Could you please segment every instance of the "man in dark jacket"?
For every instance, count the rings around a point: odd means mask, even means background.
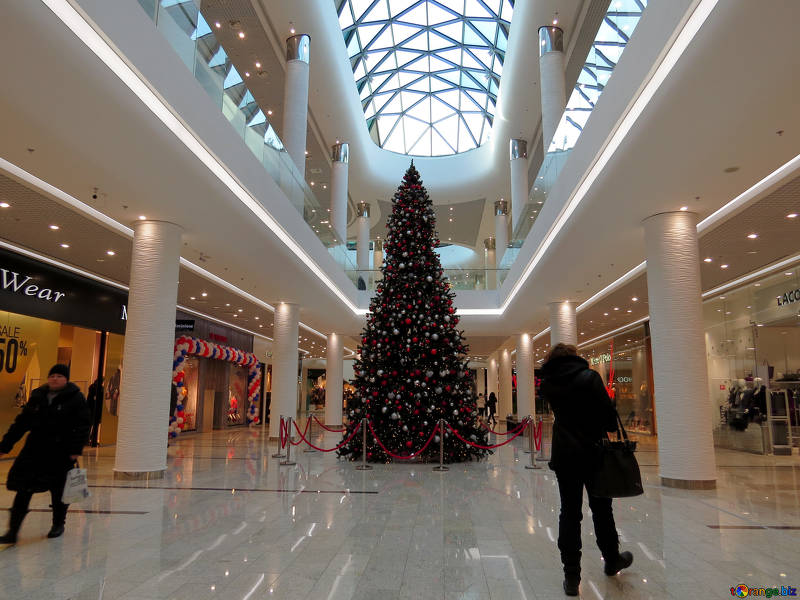
[[[7,479],[7,489],[17,492],[11,509],[8,532],[0,538],[0,544],[14,544],[34,493],[49,491],[51,495],[53,514],[53,525],[47,536],[55,539],[63,534],[68,505],[61,502],[67,473],[81,454],[89,436],[91,417],[87,402],[79,388],[69,381],[69,368],[61,363],[50,368],[47,383],[31,392],[30,399],[0,442],[0,456],[7,454],[26,432],[30,432],[24,446],[11,467]]]
[[[617,431],[616,411],[599,374],[590,369],[586,360],[578,356],[576,346],[561,344],[555,345],[542,369],[541,395],[550,405],[555,415],[550,466],[556,473],[561,501],[558,544],[565,573],[564,590],[567,595],[577,596],[580,581],[581,531],[583,488],[586,487],[595,530],[596,541],[605,561],[605,573],[610,576],[629,566],[633,559],[630,552],[619,552],[619,542],[613,515],[611,499],[592,496],[587,486],[597,465],[598,443],[608,432]]]

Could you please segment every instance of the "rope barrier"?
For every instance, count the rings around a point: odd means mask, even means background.
[[[289,430],[287,432],[287,436],[288,440],[291,445],[296,446],[300,445],[305,438],[305,434],[308,432],[309,426],[311,422],[311,419],[308,419],[305,427],[301,435],[301,440],[295,442],[291,439]],[[300,433],[296,421],[292,421],[296,430]]]
[[[385,447],[376,434],[374,430],[371,422],[367,421],[367,424],[373,437],[382,450],[391,457],[402,460],[408,460],[413,458],[425,451],[435,436],[436,432],[439,428],[439,424],[437,423],[427,441],[422,448],[407,456],[399,455],[393,453]]]
[[[481,421],[480,423],[482,427],[483,427],[488,431],[496,435],[505,436],[510,435],[517,432],[520,428],[524,428],[525,425],[524,420],[517,427],[512,430],[505,432],[501,432],[495,431],[489,428],[486,424]]]
[[[327,426],[320,421],[316,416],[317,415],[312,415],[313,419],[324,429],[327,431],[337,433],[342,433],[346,431],[346,428],[340,429],[334,429]]]
[[[540,420],[533,428],[531,435],[534,435],[535,449],[536,451],[540,451],[542,442],[542,421]]]
[[[325,452],[331,452],[337,450],[352,440],[358,432],[361,427],[356,427],[348,438],[333,448],[329,449],[324,449],[316,446],[306,439],[305,435],[305,431],[301,433],[295,422],[294,424],[295,428],[300,436],[301,440],[298,444],[303,441],[312,448],[318,451]],[[305,429],[308,430],[308,424]]]
[[[505,445],[509,443],[524,432],[524,428],[519,431],[512,437],[503,442],[498,444],[490,445],[486,446],[474,443],[462,437],[459,432],[452,427],[448,422],[447,425],[451,432],[459,439],[463,442],[474,447],[482,449],[492,449],[500,447]],[[527,419],[522,422],[527,426],[529,423]]]
[[[285,447],[286,443],[287,435],[286,427],[284,418],[281,415],[279,425],[279,434],[281,450]]]

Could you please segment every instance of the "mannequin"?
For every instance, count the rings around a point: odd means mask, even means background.
[[[766,417],[766,388],[763,384],[763,379],[757,376],[754,380],[754,387],[751,407],[750,407],[753,420],[761,421]]]
[[[736,390],[732,389],[729,398],[730,407],[729,408],[729,417],[728,422],[730,427],[738,431],[742,431],[746,430],[749,419],[749,412],[745,403],[752,400],[752,390],[747,390],[745,380],[740,378],[736,382]],[[746,399],[745,394],[748,395]]]

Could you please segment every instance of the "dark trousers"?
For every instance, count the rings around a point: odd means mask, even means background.
[[[559,527],[558,546],[566,575],[580,576],[581,544],[581,530],[583,495],[583,490],[586,485],[586,476],[577,472],[558,471],[557,475],[561,504]],[[619,542],[612,510],[612,499],[596,497],[589,494],[588,499],[594,525],[596,542],[606,561],[616,558],[619,552]]]
[[[9,528],[12,533],[16,534],[19,529],[24,518],[28,511],[30,502],[34,492],[26,491],[18,491],[15,496],[11,509],[10,522]],[[50,489],[51,499],[51,503],[53,514],[53,525],[64,525],[69,504],[64,504],[61,500],[63,494],[64,484]]]
[[[496,414],[495,410],[494,410],[490,408],[489,410],[487,422],[491,422],[496,426],[497,422],[495,415]]]

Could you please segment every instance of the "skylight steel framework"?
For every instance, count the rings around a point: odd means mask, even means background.
[[[382,148],[399,153],[418,156],[442,156],[456,154],[477,148],[488,140],[492,126],[514,4],[514,0],[335,0],[341,27],[371,138]]]

